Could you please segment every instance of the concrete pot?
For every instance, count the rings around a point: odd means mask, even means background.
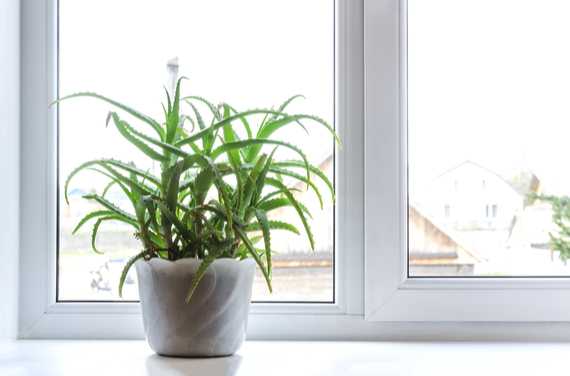
[[[160,355],[184,357],[203,357],[226,356],[235,353],[244,341],[256,263],[250,259],[240,261],[233,259],[217,259],[210,265],[189,303],[184,301],[200,261],[192,259],[181,259],[174,262],[156,258],[147,261],[139,260],[135,265],[137,270],[139,291],[146,337],[151,348]]]

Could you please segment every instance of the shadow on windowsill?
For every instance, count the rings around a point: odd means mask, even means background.
[[[235,355],[227,357],[207,358],[181,358],[165,357],[154,354],[146,358],[146,371],[148,376],[175,376],[190,375],[227,376],[236,376],[243,358],[239,355]]]

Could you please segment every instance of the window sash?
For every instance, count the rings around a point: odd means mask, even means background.
[[[22,5],[22,96],[25,100],[22,113],[21,178],[22,183],[21,202],[22,225],[20,255],[20,268],[19,337],[27,338],[143,338],[139,304],[135,303],[78,303],[56,302],[56,278],[57,204],[55,199],[58,187],[56,172],[57,106],[47,107],[57,96],[57,0],[23,0]],[[259,338],[280,338],[297,333],[301,338],[314,332],[333,333],[323,325],[316,324],[300,332],[289,325],[283,325],[289,318],[334,317],[361,316],[363,312],[363,174],[362,167],[363,119],[362,110],[363,100],[362,1],[336,0],[335,5],[335,83],[335,117],[337,130],[343,140],[342,151],[336,155],[337,219],[335,267],[336,293],[334,304],[262,303],[252,304],[249,334]]]
[[[522,321],[529,322],[567,321],[570,317],[570,279],[522,278],[455,278],[408,277],[407,236],[408,215],[407,188],[407,111],[406,94],[407,12],[405,0],[365,0],[364,38],[365,42],[365,225],[365,318],[371,321],[467,321],[471,322],[492,321]]]

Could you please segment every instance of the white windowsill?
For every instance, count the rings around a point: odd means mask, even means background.
[[[567,354],[570,349],[569,343],[481,343],[357,342],[263,342],[248,341],[234,357],[210,359],[194,359],[168,358],[155,356],[144,341],[47,341],[24,341],[0,342],[0,375],[40,375],[44,376],[59,375],[162,375],[206,375],[210,376],[227,375],[315,375],[420,375],[425,376],[474,375],[564,375],[568,374]]]

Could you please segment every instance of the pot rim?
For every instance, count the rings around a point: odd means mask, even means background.
[[[204,259],[186,258],[182,258],[174,261],[170,260],[163,259],[158,257],[154,257],[148,260],[141,259],[136,262],[152,263],[173,264],[185,264],[183,263],[193,264],[197,263],[200,264]],[[228,258],[218,258],[213,261],[212,264],[221,262],[238,264],[242,263],[246,264],[247,263],[256,263],[253,259],[248,257],[248,258],[241,260],[235,258],[231,258],[227,257]]]

